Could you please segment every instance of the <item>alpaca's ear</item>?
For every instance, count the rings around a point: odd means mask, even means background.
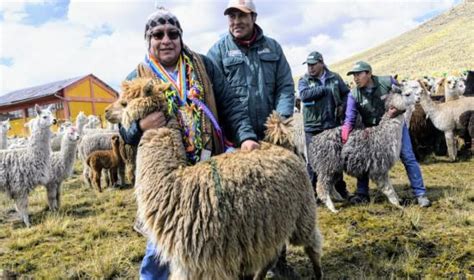
[[[401,93],[402,91],[400,87],[394,84],[393,83],[391,91],[394,93]]]
[[[50,104],[47,108],[48,111],[52,111],[54,108],[54,104]]]
[[[153,92],[153,80],[149,80],[151,81],[148,81],[146,85],[144,86],[143,91],[143,96],[146,97],[148,96],[152,96]]]
[[[35,104],[35,110],[38,116],[39,115],[40,115],[42,111],[40,106],[37,104]]]

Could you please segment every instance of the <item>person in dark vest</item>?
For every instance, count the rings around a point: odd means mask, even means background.
[[[376,76],[372,74],[372,67],[366,62],[360,61],[355,63],[352,69],[346,75],[352,75],[357,86],[352,89],[348,97],[345,118],[341,133],[342,143],[346,142],[353,127],[354,127],[358,113],[361,115],[362,121],[365,127],[377,126],[385,112],[385,105],[382,97],[390,92],[393,84],[397,84],[396,80],[389,76]],[[429,207],[431,203],[427,196],[420,168],[413,151],[407,125],[403,124],[402,141],[400,158],[405,167],[411,186],[414,195],[420,207]],[[350,203],[357,204],[369,203],[369,179],[367,175],[357,179],[357,188],[354,195],[350,199]],[[388,113],[394,116],[398,114],[392,107]]]
[[[257,13],[256,8],[252,0],[230,0],[223,14],[228,17],[229,33],[215,43],[208,52],[208,56],[214,61],[224,74],[227,80],[236,91],[247,112],[259,140],[264,138],[265,124],[267,117],[275,110],[282,116],[287,118],[293,116],[295,95],[294,91],[294,84],[289,65],[279,43],[275,40],[264,35],[262,29],[256,23]],[[282,276],[289,279],[295,279],[295,271],[286,263],[286,249],[284,249],[275,267],[271,269],[267,276],[269,278]]]
[[[302,104],[302,110],[307,150],[312,138],[312,137],[326,130],[342,125],[344,118],[345,108],[347,100],[347,96],[350,91],[338,73],[333,72],[328,69],[324,62],[323,56],[319,52],[315,51],[309,54],[306,60],[303,64],[307,64],[307,73],[299,80],[298,89]],[[335,187],[342,197],[348,199],[348,194],[342,173],[338,175],[338,180]],[[316,185],[317,175],[313,171],[308,161],[307,166],[308,173],[314,186]]]
[[[183,143],[186,149],[188,163],[192,165],[211,156],[224,152],[224,129],[227,136],[243,150],[252,150],[258,148],[257,137],[251,125],[245,109],[221,72],[210,59],[203,55],[193,52],[183,44],[181,25],[175,15],[161,7],[149,16],[145,29],[145,38],[148,46],[144,61],[140,62],[135,70],[128,75],[127,81],[139,77],[153,78],[159,82],[172,83],[170,89],[165,92],[169,106],[169,113],[175,115],[183,132]],[[140,270],[140,279],[147,279],[164,280],[169,278],[169,264],[161,262],[160,253],[151,242],[148,242],[145,254]],[[129,129],[120,126],[120,134],[127,144],[138,145],[144,131],[166,125],[166,118],[162,112],[154,112],[146,117],[133,123]]]

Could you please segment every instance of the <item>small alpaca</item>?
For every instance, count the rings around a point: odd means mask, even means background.
[[[122,158],[120,154],[120,138],[118,135],[114,135],[111,140],[112,144],[112,150],[102,151],[95,151],[88,156],[86,162],[88,166],[92,171],[92,180],[96,187],[98,188],[99,192],[102,192],[101,183],[101,179],[102,169],[108,169],[112,178],[110,178],[112,186],[116,184],[118,179],[117,176],[119,167],[122,163]]]
[[[48,203],[50,210],[54,211],[59,209],[60,203],[60,188],[63,181],[72,175],[73,167],[76,158],[77,150],[77,144],[80,138],[79,130],[72,126],[68,126],[63,133],[60,151],[54,152],[51,157],[51,173],[49,181],[45,186],[47,190]]]
[[[343,200],[334,188],[336,175],[344,171],[351,176],[358,177],[368,173],[370,179],[374,181],[394,206],[401,207],[396,193],[389,179],[389,172],[391,168],[399,158],[401,148],[402,128],[404,121],[404,115],[400,114],[396,117],[390,118],[386,112],[377,126],[361,129],[355,129],[350,135],[346,144],[342,145],[340,128],[329,129],[313,137],[309,147],[308,156],[313,169],[318,175],[318,179],[316,188],[318,196],[332,212],[338,213],[331,199],[331,195],[338,199]],[[408,96],[408,92],[393,86],[392,92],[385,96],[386,109],[392,106],[402,111],[413,104],[414,99]]]
[[[255,275],[255,279],[264,279],[268,267],[273,263],[282,247],[288,241],[294,245],[303,246],[312,263],[316,279],[322,278],[321,261],[321,248],[322,238],[317,227],[316,204],[314,193],[302,159],[293,152],[294,147],[293,132],[289,124],[291,120],[284,121],[274,114],[267,123],[266,142],[260,142],[260,148],[250,152],[240,151],[215,156],[188,167],[180,130],[168,127],[147,130],[142,137],[138,150],[136,191],[139,215],[150,238],[161,250],[163,259],[171,264],[171,279],[236,279]],[[269,133],[269,129],[281,130]]]
[[[50,177],[51,160],[50,157],[51,154],[50,143],[51,134],[50,127],[57,122],[51,111],[51,105],[46,109],[42,109],[37,105],[35,105],[37,116],[30,122],[31,134],[27,148],[10,150],[0,150],[0,191],[4,192],[15,201],[16,208],[27,227],[31,226],[30,225],[27,209],[28,209],[28,196],[29,192],[39,185],[44,185],[49,181]]]

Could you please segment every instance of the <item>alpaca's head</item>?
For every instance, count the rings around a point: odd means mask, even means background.
[[[2,134],[6,134],[7,131],[11,129],[10,122],[9,124],[9,119],[8,119],[4,121],[1,121],[0,124],[0,133]]]
[[[68,120],[63,120],[59,127],[58,132],[61,132],[66,131],[67,128],[72,126],[72,123]]]
[[[88,119],[86,115],[85,115],[83,111],[80,111],[76,118],[76,125],[77,127],[81,127],[81,126],[83,127],[86,123],[87,125]]]
[[[449,76],[445,81],[445,89],[449,91],[457,93],[459,95],[463,94],[465,90],[465,84],[464,80],[453,76]]]
[[[120,145],[120,137],[117,135],[113,135],[111,138],[111,142],[113,147],[117,147],[117,149]]]
[[[410,81],[406,81],[402,82],[401,87],[400,86],[402,96],[406,97],[407,102],[412,104],[417,103],[420,101],[421,95],[423,90],[419,82],[415,80],[408,80]]]
[[[41,109],[41,107],[36,104],[35,106],[35,110],[37,115],[34,119],[31,120],[30,124],[30,128],[32,132],[38,129],[43,129],[48,128],[57,123],[56,119],[52,112],[53,105],[48,106],[46,109]]]
[[[169,88],[170,84],[160,83],[154,79],[148,78],[137,78],[130,81],[124,81],[122,84],[122,93],[120,96],[120,98],[113,103],[108,106],[105,111],[105,117],[109,122],[114,123],[120,123],[122,120],[125,108],[129,106],[129,103],[133,100],[148,97],[154,96],[160,98],[164,101],[164,92]]]
[[[291,118],[285,120],[274,110],[271,115],[267,119],[265,124],[266,128],[264,141],[277,145],[281,146],[295,152],[294,133],[292,123],[293,119]]]
[[[100,127],[101,122],[99,118],[100,117],[98,117],[94,115],[90,115],[86,118],[88,119],[87,126],[89,128],[96,128]]]
[[[73,126],[68,126],[70,127],[65,128],[65,136],[68,140],[70,142],[76,142],[80,139],[80,135],[78,130]]]
[[[416,99],[412,90],[410,87],[402,85],[401,86],[393,85],[390,93],[382,97],[385,102],[385,109],[387,110],[392,107],[397,109],[399,111],[404,111],[408,109],[408,108],[416,103]]]

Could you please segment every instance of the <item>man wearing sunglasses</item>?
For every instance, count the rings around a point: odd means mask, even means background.
[[[268,116],[275,110],[284,117],[291,117],[294,109],[294,85],[291,70],[280,45],[275,40],[264,35],[262,30],[256,23],[257,12],[253,0],[231,0],[223,14],[228,16],[229,33],[213,45],[208,53],[209,57],[214,60],[229,82],[244,105],[258,139],[263,139],[265,129],[264,125]],[[278,260],[277,264],[266,277],[281,276],[290,279],[297,277],[291,267],[286,264],[286,248]]]
[[[309,54],[306,60],[303,64],[307,64],[307,73],[299,80],[298,87],[299,95],[302,102],[302,109],[307,149],[311,141],[312,137],[326,130],[342,125],[344,119],[344,115],[347,96],[350,91],[338,73],[333,72],[328,69],[324,62],[323,57],[319,52],[315,51]],[[344,198],[348,199],[348,194],[342,173],[338,175],[338,180],[335,187],[339,194]],[[307,169],[314,187],[316,185],[317,175],[313,171],[310,164],[307,162]]]
[[[144,59],[133,72],[128,75],[127,79],[131,80],[138,77],[152,78],[162,82],[170,83],[171,87],[165,93],[169,106],[168,112],[175,115],[183,132],[183,143],[185,147],[188,163],[192,165],[213,155],[221,153],[225,151],[224,135],[231,139],[244,150],[251,150],[259,147],[256,136],[244,108],[223,77],[220,71],[210,59],[192,51],[183,44],[182,35],[182,29],[176,16],[165,9],[161,8],[149,16],[145,29],[145,37],[147,44],[147,52]],[[161,263],[159,251],[154,244],[148,242],[145,255],[140,268],[140,279],[168,279],[169,273],[169,266],[165,263]],[[128,129],[120,127],[120,133],[127,144],[138,145],[144,130],[166,126],[166,119],[163,113],[155,112],[136,122]]]

